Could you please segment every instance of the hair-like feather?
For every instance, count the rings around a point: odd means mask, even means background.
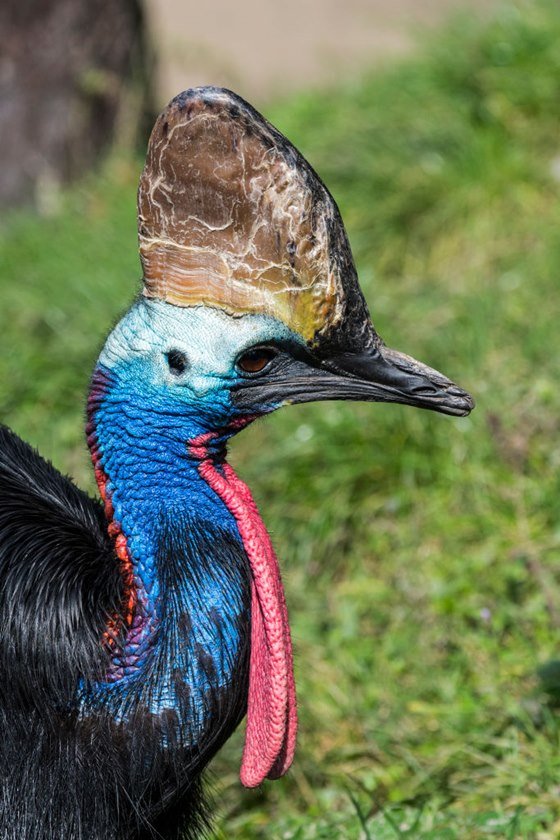
[[[121,584],[101,505],[85,494],[7,428],[0,426],[0,664],[4,676],[0,692],[9,686],[11,697],[17,692],[21,703],[38,706],[41,711],[70,700],[79,677],[98,675],[105,663],[99,640],[110,614],[118,608]]]

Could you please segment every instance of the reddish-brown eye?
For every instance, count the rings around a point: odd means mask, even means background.
[[[275,350],[267,347],[255,347],[243,354],[238,360],[237,365],[244,373],[259,373],[265,369],[277,354]]]

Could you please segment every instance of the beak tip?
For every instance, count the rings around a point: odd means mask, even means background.
[[[466,398],[467,406],[465,414],[465,416],[469,414],[476,407],[476,403],[474,399],[470,394],[466,394]]]
[[[450,414],[462,417],[468,416],[475,407],[475,401],[471,394],[454,384],[452,384],[444,393],[444,398],[442,402],[442,408]]]

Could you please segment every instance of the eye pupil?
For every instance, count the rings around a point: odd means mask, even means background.
[[[175,375],[180,375],[187,369],[187,359],[184,353],[175,349],[170,351],[166,354],[168,365],[171,373]]]
[[[249,373],[258,373],[265,369],[272,359],[278,354],[271,348],[261,347],[263,348],[254,348],[244,353],[238,361],[238,367],[243,371]]]

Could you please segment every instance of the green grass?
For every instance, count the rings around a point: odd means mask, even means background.
[[[464,18],[443,31],[414,58],[380,75],[326,93],[300,96],[267,112],[314,164],[341,204],[376,327],[387,342],[441,369],[474,394],[479,405],[470,419],[456,420],[393,406],[337,404],[289,408],[239,436],[231,459],[253,487],[276,544],[284,572],[297,655],[301,732],[295,767],[285,780],[243,792],[237,779],[243,733],[237,733],[214,763],[223,816],[215,838],[362,838],[366,840],[495,837],[552,840],[560,835],[560,669],[549,663],[538,680],[538,668],[560,657],[560,387],[560,140],[560,8],[553,2],[506,5],[496,19],[480,26]],[[57,212],[42,220],[23,213],[4,222],[0,232],[2,327],[0,338],[0,417],[83,484],[92,487],[81,428],[86,381],[104,335],[136,291],[135,190],[139,161],[117,160],[66,196]]]

